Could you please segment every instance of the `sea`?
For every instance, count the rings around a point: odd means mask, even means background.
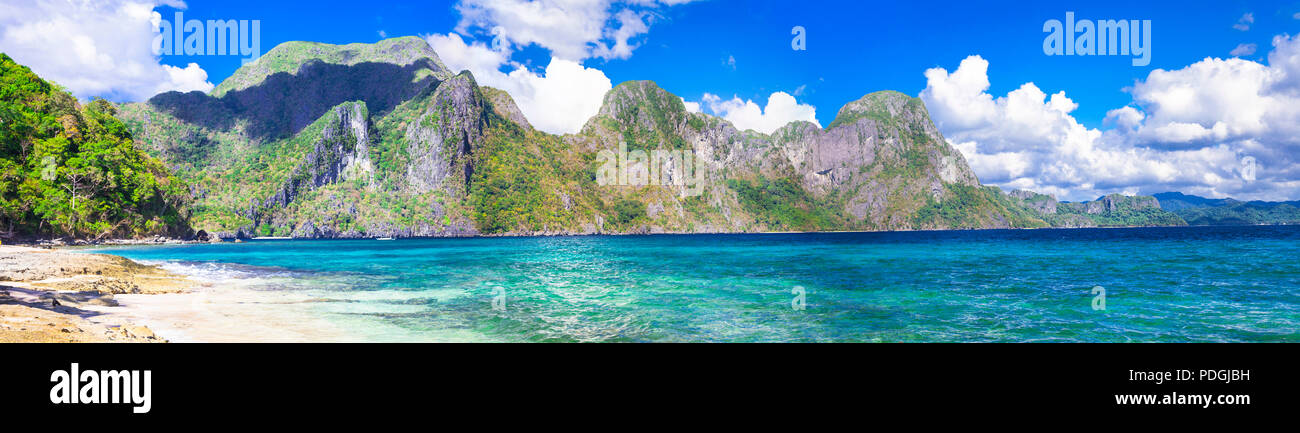
[[[438,238],[383,240],[256,240],[234,243],[99,248],[90,252],[113,254],[160,266],[205,282],[203,287],[182,295],[122,295],[122,310],[172,341],[562,342],[1300,342],[1300,226],[1247,226],[769,234]]]

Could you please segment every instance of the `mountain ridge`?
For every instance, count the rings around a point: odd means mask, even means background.
[[[242,68],[209,94],[162,94],[144,103],[124,104],[121,116],[147,147],[194,185],[196,226],[225,236],[286,235],[301,237],[443,236],[511,234],[686,233],[852,230],[893,230],[1048,227],[1056,212],[1024,206],[1024,200],[981,184],[961,154],[947,143],[919,99],[894,91],[875,91],[845,105],[826,129],[809,122],[792,122],[769,134],[739,130],[724,118],[687,111],[681,99],[650,81],[627,81],[610,89],[596,114],[576,134],[554,135],[534,130],[506,92],[478,85],[469,71],[452,74],[428,44],[417,38],[400,38],[372,44],[335,45],[299,42],[283,44]],[[700,165],[700,195],[688,195],[684,186],[683,155],[656,162],[633,160],[622,169],[664,175],[665,185],[601,185],[596,182],[600,151],[688,151]],[[1104,225],[1128,219],[1102,220],[1098,215],[1079,211],[1073,226]],[[369,168],[366,182],[340,175],[339,171],[365,160]]]
[[[1213,199],[1175,192],[1166,192],[1153,195],[1159,199],[1163,209],[1177,214],[1191,225],[1231,225],[1300,224],[1300,201],[1242,201],[1229,198]]]
[[[359,43],[340,45],[306,41],[290,41],[279,44],[270,51],[238,69],[214,88],[209,94],[219,98],[232,91],[243,90],[277,73],[296,73],[302,65],[314,61],[344,65],[353,65],[366,62],[388,63],[405,66],[424,58],[432,60],[437,78],[444,80],[452,75],[435,51],[423,39],[413,36],[408,36],[383,40],[373,44]]]

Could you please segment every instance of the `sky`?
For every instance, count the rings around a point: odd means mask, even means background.
[[[798,119],[829,126],[841,106],[877,90],[896,90],[922,99],[944,136],[961,151],[984,184],[1049,193],[1066,200],[1089,200],[1108,193],[1142,194],[1175,191],[1211,197],[1271,200],[1300,200],[1300,1],[1183,1],[1174,5],[1127,1],[1053,2],[919,2],[700,0],[544,0],[318,1],[314,2],[133,0],[7,0],[0,7],[0,50],[83,98],[96,96],[118,101],[141,101],[163,91],[207,91],[233,73],[249,55],[156,55],[153,49],[160,22],[172,22],[179,11],[186,20],[257,20],[260,54],[285,41],[302,40],[341,44],[415,35],[428,41],[451,68],[471,70],[480,83],[508,90],[533,125],[550,133],[576,132],[597,109],[611,86],[630,80],[650,80],[681,97],[689,109],[724,117],[741,128],[769,132]],[[1129,20],[1151,24],[1132,35],[1150,35],[1149,64],[1135,66],[1133,55],[1048,55],[1044,48],[1049,20],[1066,21],[1068,11],[1078,20]],[[798,35],[803,49],[793,49]]]

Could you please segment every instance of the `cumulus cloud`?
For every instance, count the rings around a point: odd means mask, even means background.
[[[66,87],[77,97],[101,96],[120,101],[140,101],[165,91],[210,91],[213,87],[205,71],[194,62],[183,68],[161,64],[159,57],[153,54],[152,45],[161,16],[152,9],[162,4],[184,9],[184,3],[178,1],[154,0],[58,1],[29,0],[8,0],[0,9],[0,49],[44,78]]]
[[[1208,58],[1178,70],[1155,70],[1144,80],[1137,83],[1130,89],[1136,104],[1144,108],[1148,116],[1137,138],[1156,145],[1253,139],[1273,144],[1273,148],[1280,150],[1279,157],[1297,154],[1300,129],[1300,37],[1278,36],[1273,39],[1274,50],[1268,54],[1268,64],[1234,58],[1228,59]],[[1163,135],[1160,131],[1179,131],[1170,136]]]
[[[648,32],[654,17],[651,11],[659,7],[687,3],[691,0],[639,0],[625,1],[603,0],[462,0],[456,7],[462,17],[457,26],[457,32],[466,34],[476,29],[494,34],[506,43],[517,46],[536,45],[550,50],[553,56],[576,61],[595,57],[607,59],[626,59],[638,45],[635,40]]]
[[[766,106],[762,107],[751,100],[743,100],[736,96],[729,100],[722,100],[718,95],[704,93],[703,102],[713,114],[724,118],[741,130],[751,129],[768,135],[791,122],[800,121],[808,121],[820,126],[815,116],[815,106],[798,103],[794,97],[784,92],[775,92],[769,96]]]
[[[921,93],[936,123],[952,144],[964,154],[982,181],[1009,189],[1027,189],[1054,194],[1066,200],[1083,200],[1114,192],[1149,194],[1171,190],[1216,197],[1231,196],[1246,199],[1295,199],[1300,193],[1300,169],[1297,164],[1297,126],[1300,122],[1300,87],[1294,84],[1300,76],[1300,44],[1291,38],[1278,38],[1268,66],[1240,59],[1208,59],[1175,71],[1156,70],[1130,88],[1134,103],[1108,112],[1105,123],[1113,128],[1105,131],[1081,125],[1071,114],[1078,106],[1063,91],[1050,95],[1029,82],[1003,96],[989,95],[988,62],[977,55],[966,58],[953,73],[941,68],[926,70],[927,86]],[[1258,162],[1255,180],[1243,175],[1247,159]]]
[[[479,84],[499,88],[509,93],[533,127],[546,132],[560,134],[578,132],[587,120],[598,112],[605,94],[612,88],[612,83],[601,70],[585,67],[577,62],[553,57],[544,71],[538,74],[509,59],[509,52],[496,50],[478,42],[467,43],[460,35],[431,35],[426,38],[445,63],[454,70],[471,70]],[[503,67],[511,69],[509,73],[500,71]]]
[[[1236,57],[1253,55],[1257,50],[1257,45],[1253,43],[1248,44],[1240,44],[1229,53],[1232,56]]]

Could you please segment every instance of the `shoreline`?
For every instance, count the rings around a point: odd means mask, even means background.
[[[199,282],[154,266],[145,265],[114,255],[60,251],[55,249],[5,245],[0,247],[0,342],[166,342],[152,329],[111,310],[120,306],[117,297],[138,295],[149,296],[184,293],[200,286]]]
[[[1288,227],[1298,224],[1226,224],[1222,225],[1160,225],[1065,227],[1022,227],[988,228],[919,229],[875,230],[770,231],[702,232],[653,231],[614,233],[585,233],[571,232],[533,233],[464,234],[441,236],[390,236],[326,237],[268,237],[222,238],[210,241],[166,238],[116,239],[100,241],[49,239],[19,241],[0,245],[49,250],[103,247],[136,246],[196,245],[261,241],[371,240],[415,239],[516,238],[525,238],[623,236],[721,235],[769,235],[792,234],[850,234],[927,233],[997,231],[1072,230],[1105,229],[1211,228],[1228,227]]]
[[[14,246],[50,250],[91,247],[190,245],[236,243],[256,241],[359,240],[493,238],[579,237],[604,236],[722,235],[836,234],[853,233],[871,234],[892,233],[904,233],[994,231],[1049,230],[1124,229],[1159,228],[1206,228],[1229,227],[1285,227],[1299,224],[1276,224],[1168,225],[1102,226],[1080,227],[1025,227],[871,230],[771,231],[718,231],[714,232],[648,231],[610,233],[600,232],[587,233],[579,232],[514,232],[490,234],[474,233],[461,233],[443,236],[408,236],[394,235],[322,237],[265,237],[215,238],[211,240],[184,239],[155,236],[135,239],[120,239],[92,240],[56,238],[52,239],[27,239],[0,243],[0,247]]]

